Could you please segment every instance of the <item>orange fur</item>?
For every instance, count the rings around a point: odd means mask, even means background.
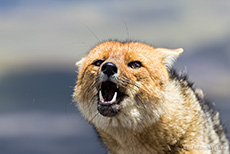
[[[170,79],[169,73],[167,68],[171,66],[173,62],[184,50],[180,48],[175,50],[163,48],[156,48],[149,45],[138,42],[130,42],[122,43],[114,41],[110,41],[99,44],[91,50],[87,56],[76,64],[80,67],[79,72],[78,79],[73,98],[78,102],[78,106],[83,115],[96,129],[99,133],[103,142],[110,153],[128,154],[129,153],[188,153],[192,154],[203,153],[212,153],[208,150],[196,149],[185,149],[188,147],[208,146],[208,137],[205,131],[209,125],[204,113],[196,97],[195,93],[203,97],[202,92],[194,92],[189,86],[182,89],[179,82],[187,82],[185,81],[179,81]],[[101,68],[106,62],[110,62],[116,65],[118,71],[115,78],[120,91],[126,94],[124,100],[120,102],[119,107],[120,111],[115,117],[106,117],[97,112],[98,94],[100,88],[102,77]],[[140,61],[142,66],[137,69],[129,68],[128,64],[134,61]],[[93,65],[94,61],[99,59],[104,62],[99,66]],[[188,83],[181,83],[186,85]]]

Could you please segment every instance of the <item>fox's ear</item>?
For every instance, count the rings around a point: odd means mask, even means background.
[[[83,63],[85,59],[85,57],[83,57],[83,58],[75,63],[75,64],[78,68],[79,70],[81,68]]]
[[[174,49],[161,48],[157,48],[157,52],[158,51],[163,64],[167,67],[169,67],[170,68],[179,55],[184,51],[182,48]]]

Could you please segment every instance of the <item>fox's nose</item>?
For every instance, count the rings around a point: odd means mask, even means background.
[[[101,70],[102,72],[108,76],[108,77],[113,75],[117,73],[118,70],[116,65],[114,63],[110,62],[106,62],[106,63],[102,65]]]

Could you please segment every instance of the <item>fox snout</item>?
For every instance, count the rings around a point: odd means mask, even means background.
[[[109,77],[115,74],[117,74],[118,70],[117,66],[113,63],[111,62],[107,62],[103,64],[101,68],[101,72],[108,76]]]

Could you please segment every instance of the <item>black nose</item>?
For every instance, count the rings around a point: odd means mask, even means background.
[[[108,76],[111,76],[117,73],[118,70],[116,65],[114,63],[110,62],[106,62],[105,65],[104,63],[101,69],[102,72]]]

